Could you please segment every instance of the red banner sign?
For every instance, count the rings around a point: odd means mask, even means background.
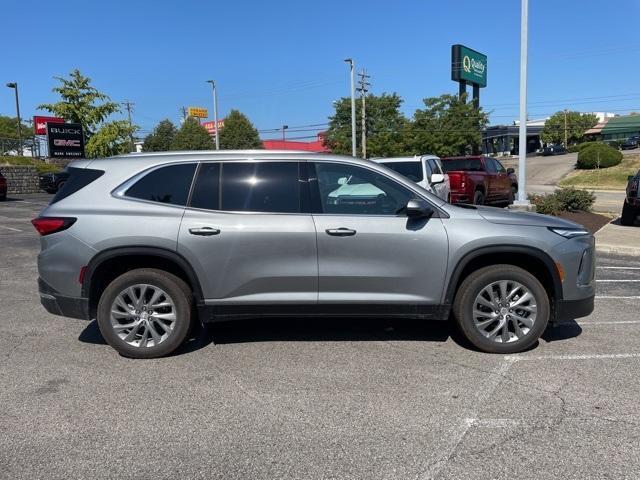
[[[211,135],[215,135],[216,132],[215,123],[214,121],[207,121],[202,123],[202,125]],[[224,119],[220,119],[219,121],[218,119],[218,129],[222,129],[224,126]]]
[[[33,122],[34,130],[36,135],[44,135],[47,133],[46,128],[46,123],[64,123],[65,121],[64,119],[59,117],[39,116],[33,116]]]

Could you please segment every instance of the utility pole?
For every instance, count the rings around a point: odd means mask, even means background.
[[[366,74],[364,67],[359,75],[360,79],[359,80],[360,87],[358,89],[361,97],[362,105],[362,119],[361,123],[362,145],[362,158],[365,159],[367,158],[366,142],[366,95],[368,92],[368,88],[371,84],[366,81],[370,76]]]
[[[527,199],[526,190],[526,171],[527,129],[527,77],[528,55],[528,0],[521,0],[521,12],[520,67],[520,113],[519,136],[519,147],[518,164],[519,168],[518,177],[518,200],[514,203],[526,209],[530,208],[530,203]]]
[[[132,115],[132,111],[134,104],[135,103],[128,101],[130,100],[124,100],[123,104],[127,110],[128,114],[128,119],[130,130],[131,128],[130,135],[130,150],[132,153],[135,147],[134,144],[133,132]]]
[[[13,88],[15,91],[15,96],[17,119],[18,146],[18,155],[21,156],[23,155],[21,128],[21,119],[19,106],[19,102],[18,83],[16,82],[10,82],[5,85],[9,88]]]
[[[180,108],[180,112],[181,112],[183,118],[183,122],[186,121],[187,117],[187,110],[184,106]]]
[[[217,88],[214,80],[207,80],[207,83],[210,83],[212,86],[213,101],[214,113],[215,139],[215,149],[219,151],[219,140],[218,117],[218,111],[217,92]]]
[[[567,139],[568,141],[567,122],[567,109],[564,109],[564,147],[565,149],[568,148]]]
[[[350,77],[351,99],[351,126],[352,148],[352,156],[355,157],[357,156],[356,147],[356,117],[355,94],[355,64],[352,58],[348,58],[343,60],[350,65]]]
[[[288,125],[282,125],[282,141],[284,141],[286,140],[285,135],[285,130],[289,128]]]

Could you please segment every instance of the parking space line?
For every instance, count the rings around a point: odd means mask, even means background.
[[[640,279],[596,279],[596,282],[614,282],[618,283],[633,282],[640,282]]]
[[[600,296],[596,295],[595,298],[596,299],[640,299],[640,296],[610,296],[604,295]]]
[[[543,360],[596,360],[619,359],[629,359],[640,358],[640,353],[622,353],[618,354],[605,354],[567,355],[550,355],[528,356],[522,356],[514,355],[506,356],[505,359],[509,359],[513,362],[520,361]]]
[[[12,231],[18,232],[22,232],[22,230],[10,227],[8,227],[0,225],[0,228],[6,229]]]
[[[602,266],[600,267],[595,267],[598,269],[611,269],[630,270],[640,270],[640,267],[627,267],[607,266]]]
[[[606,321],[600,322],[594,321],[562,322],[558,325],[575,325],[575,323],[581,326],[586,325],[588,326],[593,325],[604,325],[627,324],[640,324],[640,320],[622,320],[620,321]]]

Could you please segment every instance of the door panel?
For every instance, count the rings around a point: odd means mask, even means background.
[[[439,303],[443,289],[448,255],[448,241],[441,218],[410,219],[401,211],[409,200],[416,197],[415,193],[388,177],[360,166],[317,162],[311,172],[309,182],[312,195],[318,247],[319,303],[386,303],[435,305]],[[334,232],[350,232],[340,236]]]
[[[208,162],[200,165],[191,197],[191,207],[185,211],[178,236],[178,251],[191,263],[200,279],[206,303],[215,304],[221,303],[240,304],[262,303],[317,302],[318,279],[316,237],[314,222],[307,208],[302,206],[306,182],[300,180],[298,162],[265,161],[261,162]]]

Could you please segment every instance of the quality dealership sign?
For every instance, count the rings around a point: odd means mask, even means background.
[[[480,87],[486,87],[487,83],[487,56],[483,54],[462,45],[457,44],[452,46],[452,59],[451,76],[452,80],[459,82],[464,82],[477,85]]]
[[[48,123],[46,125],[48,142],[49,156],[57,158],[85,158],[84,143],[84,138],[82,126],[76,123]]]

